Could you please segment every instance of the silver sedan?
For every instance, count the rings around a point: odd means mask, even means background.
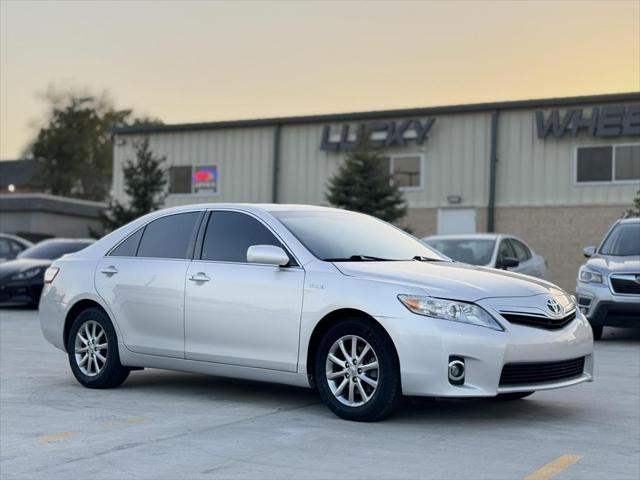
[[[47,270],[40,308],[42,332],[53,345],[66,352],[74,377],[88,388],[112,388],[124,382],[132,369],[162,368],[313,387],[334,413],[349,420],[373,421],[392,413],[403,395],[421,396],[522,398],[537,390],[565,387],[593,379],[593,342],[591,329],[570,295],[552,284],[515,273],[451,262],[413,237],[388,224],[368,216],[335,209],[308,206],[208,204],[178,207],[149,214],[115,231],[84,250],[58,260]]]

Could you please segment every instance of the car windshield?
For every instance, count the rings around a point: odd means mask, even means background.
[[[640,256],[640,223],[633,223],[625,224],[623,223],[614,228],[604,241],[599,253],[604,255],[625,256]]]
[[[424,240],[428,245],[452,259],[461,262],[473,265],[487,265],[491,262],[496,241],[492,239],[444,239],[433,238]]]
[[[346,211],[287,211],[285,212],[273,212],[274,216],[317,258],[327,261],[351,261],[418,260],[433,260],[438,261],[447,260],[414,237],[398,229],[387,223],[369,216]]]
[[[89,241],[75,241],[71,242],[59,241],[44,241],[25,250],[17,256],[20,258],[41,259],[47,259],[54,260],[64,255],[78,251],[93,243]]]

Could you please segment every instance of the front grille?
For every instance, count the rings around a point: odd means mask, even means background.
[[[553,330],[562,328],[571,322],[576,318],[576,310],[563,317],[553,318],[541,315],[526,314],[513,312],[511,313],[501,312],[501,315],[510,323],[523,325],[550,330]]]
[[[527,385],[531,384],[553,382],[573,378],[583,374],[585,357],[581,357],[575,359],[560,361],[532,363],[512,363],[504,365],[500,380],[500,386]]]
[[[634,280],[612,277],[611,282],[612,288],[615,293],[624,294],[633,294],[640,295],[640,283],[638,283]]]

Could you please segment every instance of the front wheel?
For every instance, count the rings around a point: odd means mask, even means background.
[[[395,350],[390,340],[379,328],[362,319],[354,318],[335,325],[325,334],[316,352],[315,367],[315,378],[321,398],[336,415],[347,420],[360,421],[374,421],[382,419],[392,413],[397,406],[402,396],[401,391],[399,364]]]
[[[89,308],[78,315],[72,325],[67,343],[67,349],[70,366],[73,373],[78,382],[87,388],[110,388],[118,386],[124,382],[131,371],[120,363],[116,334],[112,324],[106,313],[97,308]]]

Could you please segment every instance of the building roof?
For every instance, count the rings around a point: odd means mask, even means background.
[[[441,114],[479,112],[498,110],[509,110],[529,108],[561,107],[594,103],[608,103],[634,101],[640,101],[640,92],[621,93],[581,96],[479,103],[429,107],[331,114],[266,118],[209,122],[198,123],[133,125],[114,129],[114,133],[120,135],[224,129],[246,127],[255,127],[330,122],[353,121],[387,118],[421,116]]]
[[[73,216],[93,218],[99,218],[100,212],[105,210],[108,205],[102,202],[97,202],[52,195],[39,193],[11,193],[9,194],[0,194],[0,210],[4,212],[26,212],[33,211],[55,213]]]
[[[12,160],[0,161],[0,189],[6,189],[7,186],[13,184],[18,188],[20,187],[29,185],[33,175],[35,165],[33,160],[24,159],[26,160]]]

